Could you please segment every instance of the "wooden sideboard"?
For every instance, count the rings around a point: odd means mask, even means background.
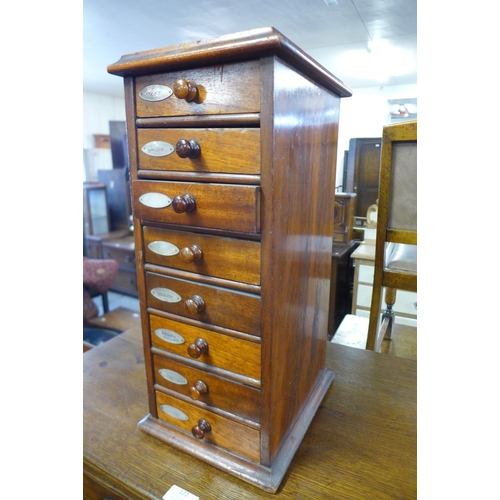
[[[326,365],[335,375],[334,382],[320,406],[277,492],[273,495],[212,467],[138,430],[137,423],[148,410],[148,398],[144,374],[145,368],[141,332],[139,328],[129,330],[102,345],[83,354],[83,467],[85,500],[160,500],[173,484],[203,499],[252,499],[265,498],[313,500],[326,499],[416,499],[417,485],[417,365],[416,361],[330,343],[327,347]]]

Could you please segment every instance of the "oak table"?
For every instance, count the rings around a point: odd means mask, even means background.
[[[139,430],[136,423],[147,413],[148,406],[141,330],[134,328],[84,354],[83,459],[85,499],[161,499],[174,484],[203,500],[272,498],[295,499],[416,499],[417,367],[416,361],[330,343],[327,350],[327,367],[335,373],[334,381],[312,422],[277,492],[268,493],[169,446]]]

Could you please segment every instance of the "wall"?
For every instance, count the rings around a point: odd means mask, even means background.
[[[382,87],[372,87],[353,90],[353,96],[341,99],[336,183],[336,187],[342,184],[342,176],[344,156],[344,151],[349,149],[349,139],[360,137],[380,137],[382,133],[382,127],[390,122],[388,100],[417,98],[417,85],[395,85]],[[86,157],[86,161],[95,164],[88,169],[103,168],[112,168],[110,149],[98,151],[94,149],[93,134],[109,134],[109,120],[125,120],[125,103],[124,98],[85,92],[83,96],[83,146]]]
[[[342,178],[344,155],[344,151],[349,149],[349,142],[350,138],[375,137],[381,137],[383,125],[390,123],[389,105],[387,100],[394,99],[406,99],[417,98],[417,85],[395,85],[391,86],[354,89],[351,97],[341,99],[339,127],[339,135],[336,180],[336,186],[342,185]]]
[[[114,96],[85,92],[83,92],[83,180],[97,180],[97,169],[112,169],[111,149],[95,149],[93,134],[102,134],[107,135],[110,133],[109,126],[109,121],[125,121],[125,102],[124,98]]]

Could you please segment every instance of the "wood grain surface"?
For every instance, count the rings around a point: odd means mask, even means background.
[[[354,500],[415,499],[417,494],[416,468],[417,406],[417,365],[415,361],[329,343],[327,350],[327,367],[335,372],[335,380],[314,418],[276,494],[271,494],[223,472],[140,431],[136,424],[149,412],[141,334],[139,329],[133,329],[84,354],[83,461],[86,488],[84,492],[84,499],[161,499],[168,489],[174,484],[205,500],[275,498],[309,500],[350,499]],[[96,496],[88,486],[96,483],[108,496]]]

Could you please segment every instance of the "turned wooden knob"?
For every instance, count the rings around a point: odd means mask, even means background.
[[[193,159],[197,158],[200,154],[201,150],[200,146],[197,141],[193,140],[180,139],[176,145],[176,151],[177,155],[181,158],[188,158]]]
[[[192,434],[198,439],[203,439],[207,433],[211,431],[211,425],[204,419],[199,419],[198,424],[198,425],[193,427],[192,430]]]
[[[208,387],[204,381],[200,380],[196,380],[192,387],[189,389],[189,393],[191,397],[191,398],[196,400],[200,399],[201,395],[204,394],[208,393]]]
[[[203,251],[197,244],[193,244],[188,247],[185,247],[180,250],[179,255],[182,261],[186,263],[190,263],[195,262],[201,260],[203,256]]]
[[[198,313],[204,310],[205,308],[205,302],[203,298],[201,296],[197,295],[193,295],[193,296],[185,301],[185,306],[189,313],[194,314]]]
[[[180,79],[174,84],[173,91],[174,95],[179,99],[183,99],[189,102],[193,100],[197,97],[198,93],[198,89],[196,85],[192,82],[190,82],[184,79]]]
[[[207,341],[202,338],[197,338],[194,343],[189,345],[188,348],[188,353],[190,357],[195,358],[199,358],[202,354],[204,355],[208,353],[208,349],[209,347]]]
[[[177,213],[193,212],[196,208],[196,200],[192,195],[188,194],[183,195],[174,197],[172,204],[173,210]]]

